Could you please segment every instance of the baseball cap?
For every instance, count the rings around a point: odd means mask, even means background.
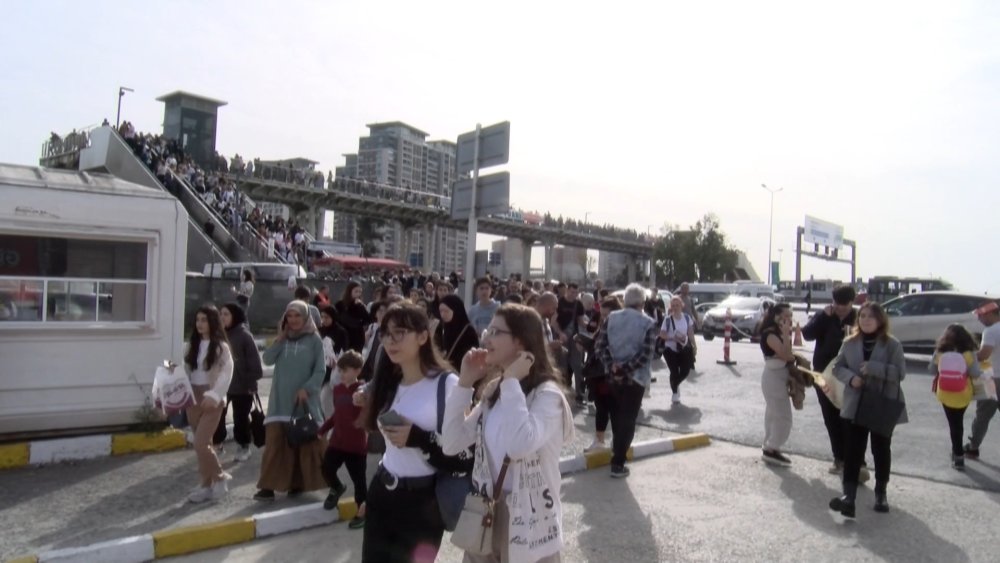
[[[1000,310],[1000,305],[994,301],[990,301],[981,306],[973,311],[977,315],[983,315]]]

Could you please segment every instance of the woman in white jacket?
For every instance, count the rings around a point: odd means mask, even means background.
[[[499,308],[485,333],[483,348],[471,349],[463,358],[458,386],[447,397],[442,439],[443,453],[453,455],[476,443],[473,485],[481,494],[492,498],[494,485],[506,455],[511,459],[502,486],[503,493],[496,509],[493,528],[493,555],[481,556],[466,553],[464,559],[467,563],[560,561],[563,539],[560,496],[561,484],[559,457],[564,442],[572,440],[574,430],[571,411],[559,375],[548,354],[541,319],[535,309],[515,304],[505,304]],[[488,372],[495,376],[483,389],[479,402],[467,413],[475,392],[472,386],[487,377]]]
[[[188,420],[194,432],[194,447],[199,467],[200,485],[187,497],[190,502],[199,503],[220,498],[228,492],[227,481],[231,476],[223,470],[213,446],[213,436],[223,412],[223,406],[232,378],[234,364],[218,308],[208,305],[197,310],[184,362],[194,393],[194,404],[186,409]]]

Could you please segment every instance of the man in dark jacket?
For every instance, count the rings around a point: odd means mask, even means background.
[[[850,286],[839,286],[833,290],[832,294],[834,302],[815,314],[802,329],[803,339],[816,342],[813,359],[813,367],[816,372],[822,373],[838,354],[844,339],[849,335],[856,321],[856,313],[853,308],[855,290]],[[844,423],[840,416],[839,408],[834,405],[820,387],[815,385],[816,392],[830,440],[834,463],[829,473],[839,473],[843,470],[844,450]]]

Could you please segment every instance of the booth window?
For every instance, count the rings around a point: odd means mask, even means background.
[[[148,278],[147,266],[148,242],[14,235],[0,233],[0,322],[89,323],[133,323],[146,321]]]

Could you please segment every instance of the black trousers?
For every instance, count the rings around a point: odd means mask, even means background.
[[[960,456],[964,455],[963,443],[964,425],[964,417],[967,407],[959,408],[961,409],[943,406],[946,418],[948,422],[949,426],[952,454],[956,456]]]
[[[636,423],[645,390],[642,385],[634,384],[623,385],[617,384],[612,384],[609,405],[610,420],[613,434],[611,466],[621,466],[625,464],[627,452],[630,447],[634,437]]]
[[[681,351],[675,351],[668,347],[664,349],[664,357],[670,373],[669,379],[672,392],[677,393],[679,389],[679,385],[687,378],[693,366],[693,352],[688,348],[682,348]]]
[[[367,455],[347,452],[330,447],[328,447],[325,452],[322,465],[323,475],[328,485],[332,488],[341,488],[344,484],[336,477],[340,466],[345,465],[354,487],[354,496],[356,503],[359,507],[366,501],[367,493],[366,473],[367,467]]]
[[[820,387],[814,385],[820,407],[829,438],[833,457],[836,462],[844,462],[845,458],[844,452],[845,444],[845,427],[850,423],[840,416],[840,410],[833,404]]]
[[[369,489],[361,559],[363,563],[410,563],[415,559],[433,561],[441,544],[444,531],[444,524],[440,514],[434,487],[429,487],[413,491],[398,488],[391,491],[387,490],[383,481],[376,476]]]
[[[226,439],[226,417],[230,403],[233,408],[234,440],[242,447],[248,447],[251,442],[250,418],[253,402],[253,396],[248,394],[236,395],[229,394],[224,408],[212,441],[214,445],[221,445]]]
[[[847,491],[849,484],[856,488],[859,474],[864,458],[868,443],[869,433],[871,436],[871,449],[874,460],[875,474],[875,490],[884,492],[889,479],[891,464],[891,437],[885,437],[871,432],[866,428],[845,420],[846,425],[844,429],[846,438],[843,480]]]

